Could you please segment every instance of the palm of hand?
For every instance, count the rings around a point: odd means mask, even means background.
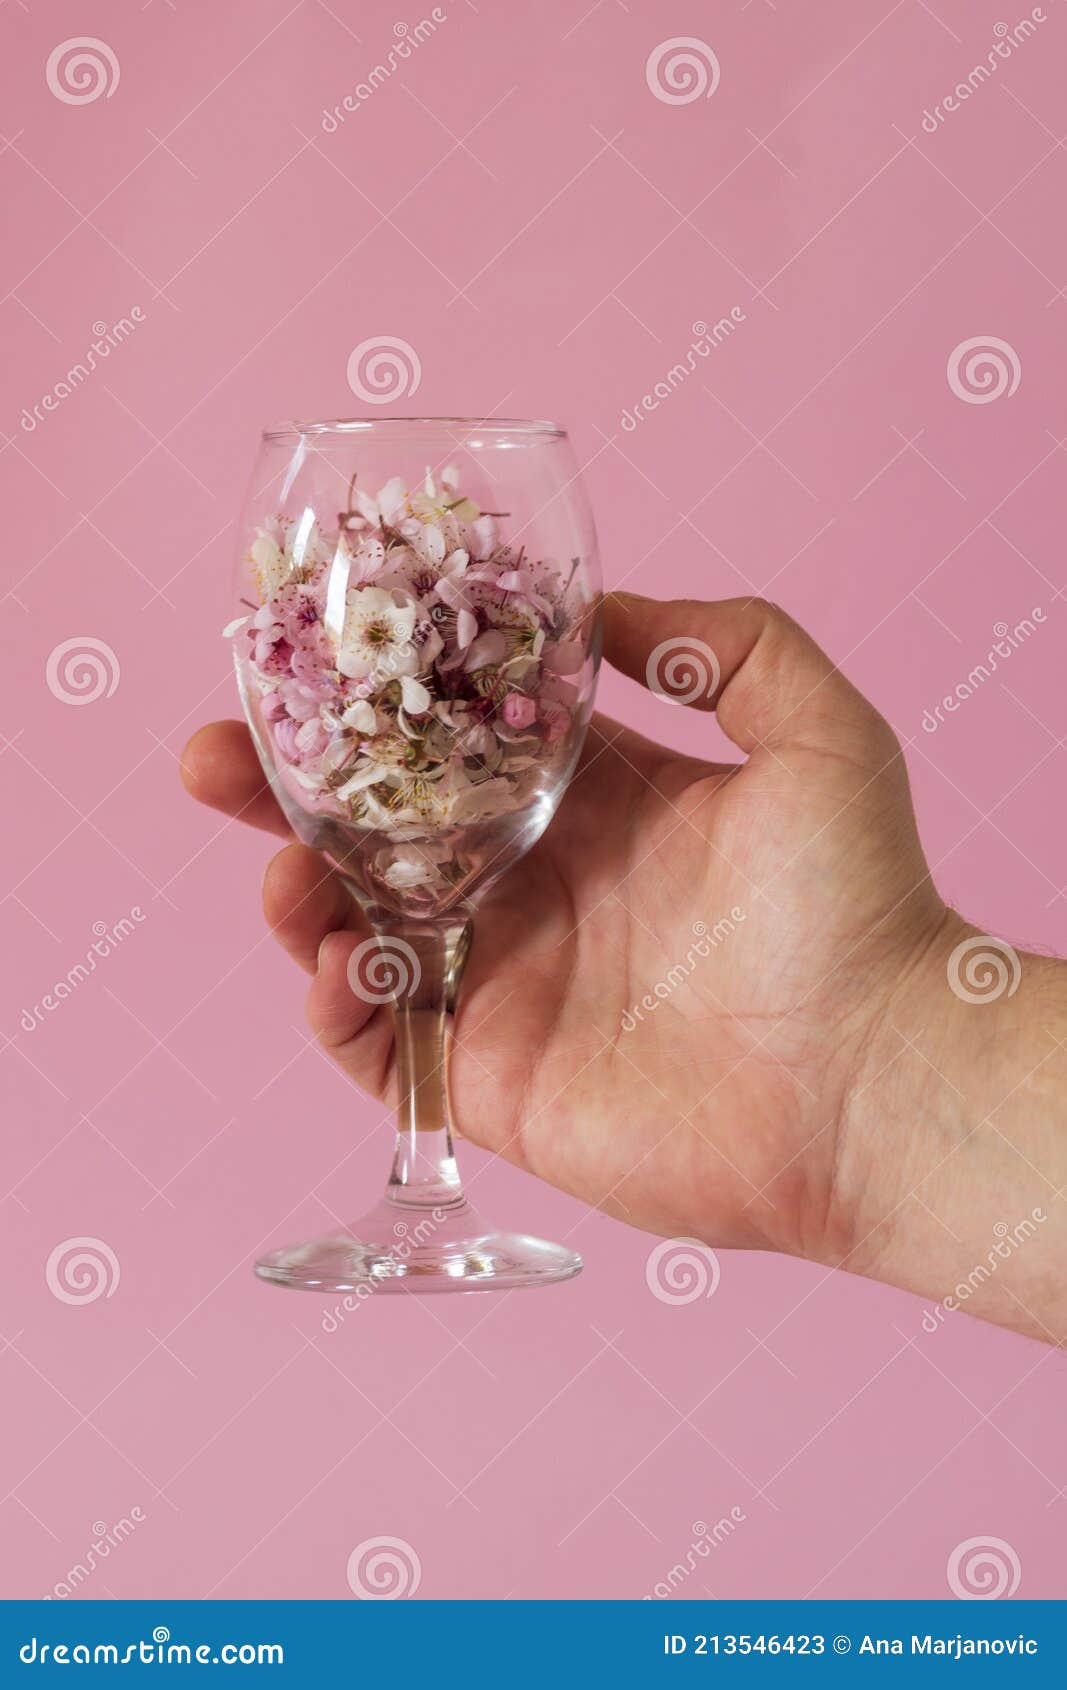
[[[827,1226],[839,1116],[872,1023],[893,983],[895,959],[912,936],[916,915],[908,896],[925,873],[894,743],[887,734],[868,732],[860,759],[792,746],[779,753],[758,747],[740,769],[708,764],[670,753],[602,719],[594,725],[582,764],[547,836],[487,897],[479,913],[453,1062],[453,1089],[460,1128],[466,1135],[609,1212],[646,1229],[731,1245],[773,1245],[798,1251]]]

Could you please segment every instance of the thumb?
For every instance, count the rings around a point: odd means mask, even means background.
[[[604,596],[604,652],[611,665],[666,700],[716,712],[723,731],[746,755],[758,747],[806,746],[818,750],[847,750],[865,759],[896,740],[873,706],[851,685],[807,633],[780,608],[764,600],[738,598],[705,603],[691,600],[660,601],[622,592]]]

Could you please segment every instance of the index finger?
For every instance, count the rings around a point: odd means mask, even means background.
[[[246,724],[235,719],[210,724],[198,730],[189,741],[181,757],[182,778],[187,790],[197,800],[232,817],[287,839],[293,838],[292,831],[266,780]]]

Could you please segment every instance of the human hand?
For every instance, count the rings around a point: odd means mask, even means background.
[[[662,643],[684,637],[700,663],[713,651],[721,682],[695,705],[711,710],[746,760],[738,767],[673,754],[607,719],[595,717],[579,769],[546,836],[480,903],[452,1061],[452,1088],[462,1135],[640,1228],[724,1246],[778,1249],[936,1291],[939,1258],[916,1270],[912,1234],[892,1225],[909,1178],[923,1184],[936,1169],[914,1159],[913,1125],[931,1087],[907,1027],[934,1037],[942,1062],[969,1070],[977,1025],[954,1021],[944,961],[967,929],[935,894],[918,840],[899,743],[886,723],[785,613],[760,601],[661,603],[618,594],[605,602],[606,657],[619,670],[670,695],[655,672]],[[267,919],[284,946],[312,976],[308,1017],[324,1046],[361,1088],[385,1098],[395,1089],[391,1014],[352,993],[347,961],[367,931],[340,878],[316,853],[292,843],[270,863],[263,890]],[[242,724],[220,723],[199,731],[185,752],[186,783],[198,799],[278,833],[288,834]]]

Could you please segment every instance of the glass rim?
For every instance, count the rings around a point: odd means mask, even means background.
[[[262,430],[261,438],[266,441],[299,437],[343,436],[383,431],[416,435],[437,432],[457,432],[566,438],[567,432],[563,426],[551,420],[485,417],[427,416],[398,417],[364,417],[288,420],[270,424]]]

